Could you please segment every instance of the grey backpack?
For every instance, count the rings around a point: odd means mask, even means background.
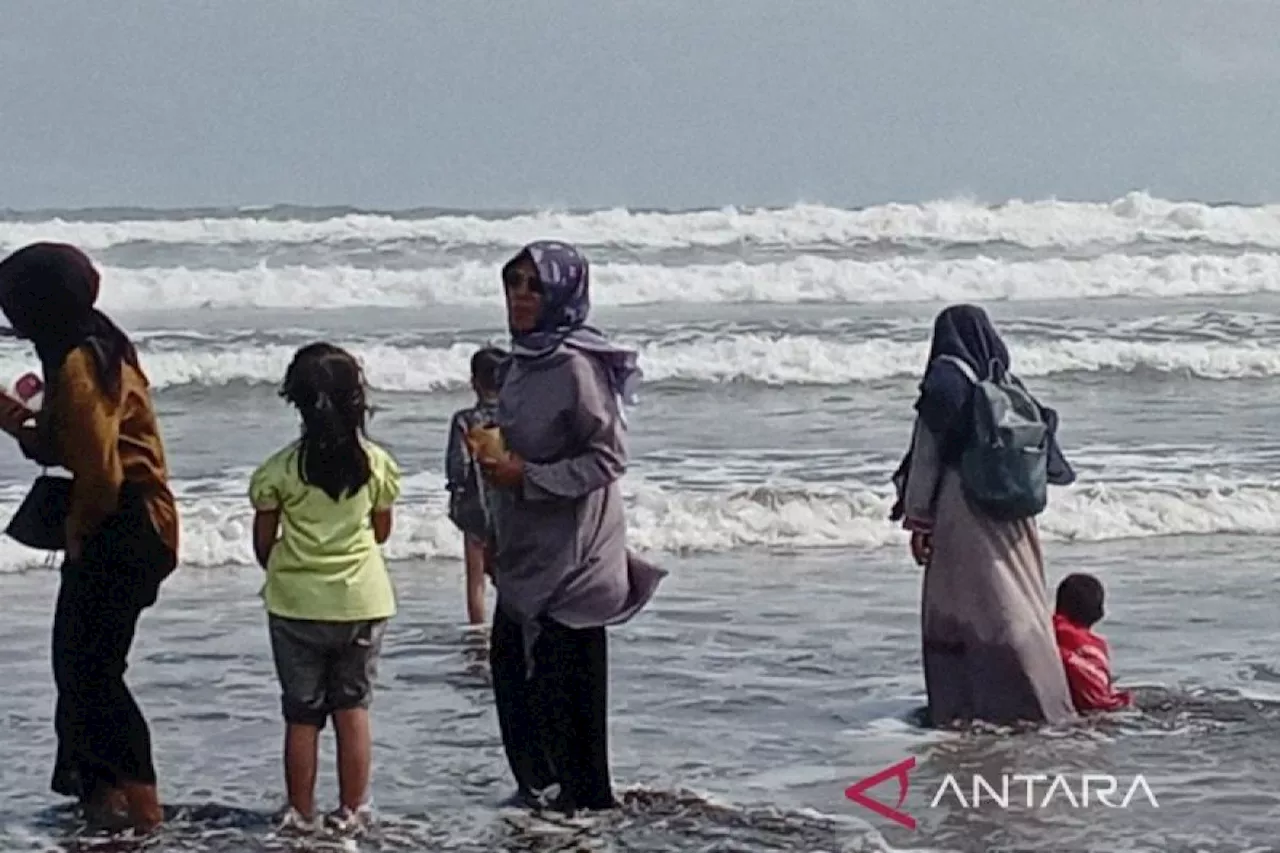
[[[993,361],[990,379],[980,380],[967,362],[953,356],[940,356],[960,370],[973,385],[968,436],[960,458],[960,471],[963,490],[973,505],[992,518],[1009,521],[1033,517],[1041,513],[1047,505],[1048,461],[1051,427],[1041,407],[1016,377]]]

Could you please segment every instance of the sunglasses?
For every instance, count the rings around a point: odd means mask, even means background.
[[[545,291],[543,285],[536,275],[522,270],[511,270],[503,274],[503,287],[508,291],[516,290],[522,285],[534,294],[541,294]]]

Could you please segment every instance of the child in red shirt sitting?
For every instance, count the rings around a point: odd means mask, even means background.
[[[1071,574],[1062,581],[1057,590],[1056,611],[1053,619],[1056,639],[1065,669],[1073,702],[1078,712],[1118,710],[1132,705],[1132,693],[1113,688],[1109,659],[1109,650],[1105,639],[1090,630],[1104,615],[1104,592],[1102,584],[1096,577],[1086,574]]]

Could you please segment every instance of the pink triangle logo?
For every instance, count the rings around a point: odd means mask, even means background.
[[[916,760],[913,756],[884,769],[849,786],[845,791],[845,796],[850,800],[872,811],[909,829],[915,830],[917,824],[914,818],[900,810],[906,799],[909,787],[909,772],[916,766]],[[899,785],[899,793],[896,806],[892,807],[869,797],[865,792],[892,778],[897,778]]]

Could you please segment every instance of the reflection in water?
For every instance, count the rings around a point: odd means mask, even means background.
[[[866,850],[865,838],[851,822],[817,815],[766,809],[747,809],[715,804],[694,793],[633,789],[621,792],[620,809],[580,818],[506,811],[491,826],[464,834],[428,815],[380,818],[376,826],[358,838],[323,831],[307,836],[286,836],[274,830],[276,816],[212,804],[176,806],[168,810],[166,827],[158,834],[145,840],[82,833],[69,808],[43,814],[39,825],[60,841],[56,845],[66,851],[164,850],[215,853],[250,850],[328,851],[391,851],[448,850],[460,853],[489,853],[494,850],[539,853],[596,850],[684,851],[691,850],[814,851]]]
[[[500,850],[527,853],[566,853],[570,851],[721,851],[842,853],[846,851],[903,851],[917,838],[927,838],[932,850],[1036,849],[1038,838],[1052,837],[1062,850],[1125,849],[1101,844],[1108,816],[1072,820],[1063,800],[1048,809],[1029,811],[1012,797],[1012,812],[987,804],[971,810],[952,808],[931,815],[919,795],[911,809],[921,822],[916,835],[885,833],[894,843],[858,820],[803,810],[742,806],[719,802],[691,791],[634,787],[622,791],[617,811],[574,817],[509,809],[494,813],[494,819],[478,825],[441,813],[382,815],[375,826],[357,838],[323,831],[307,836],[287,836],[276,831],[280,815],[210,803],[169,807],[163,832],[147,840],[87,833],[70,807],[43,811],[31,828],[65,851],[171,850],[222,853],[245,850],[332,851],[387,851],[440,850],[475,853]],[[1098,748],[1104,744],[1171,733],[1241,731],[1241,726],[1274,725],[1280,718],[1280,703],[1245,698],[1228,691],[1181,693],[1145,687],[1139,694],[1140,712],[1091,718],[1076,726],[1015,732],[1007,727],[976,726],[915,750],[921,775],[912,777],[912,789],[933,792],[942,776],[998,778],[1002,773],[1024,772],[1062,773],[1119,772]],[[461,646],[468,667],[484,649],[484,639],[471,636]],[[1207,838],[1192,847],[1163,846],[1160,850],[1229,850],[1220,839]],[[920,708],[904,713],[904,721],[919,720]],[[1131,828],[1135,816],[1124,816]]]

